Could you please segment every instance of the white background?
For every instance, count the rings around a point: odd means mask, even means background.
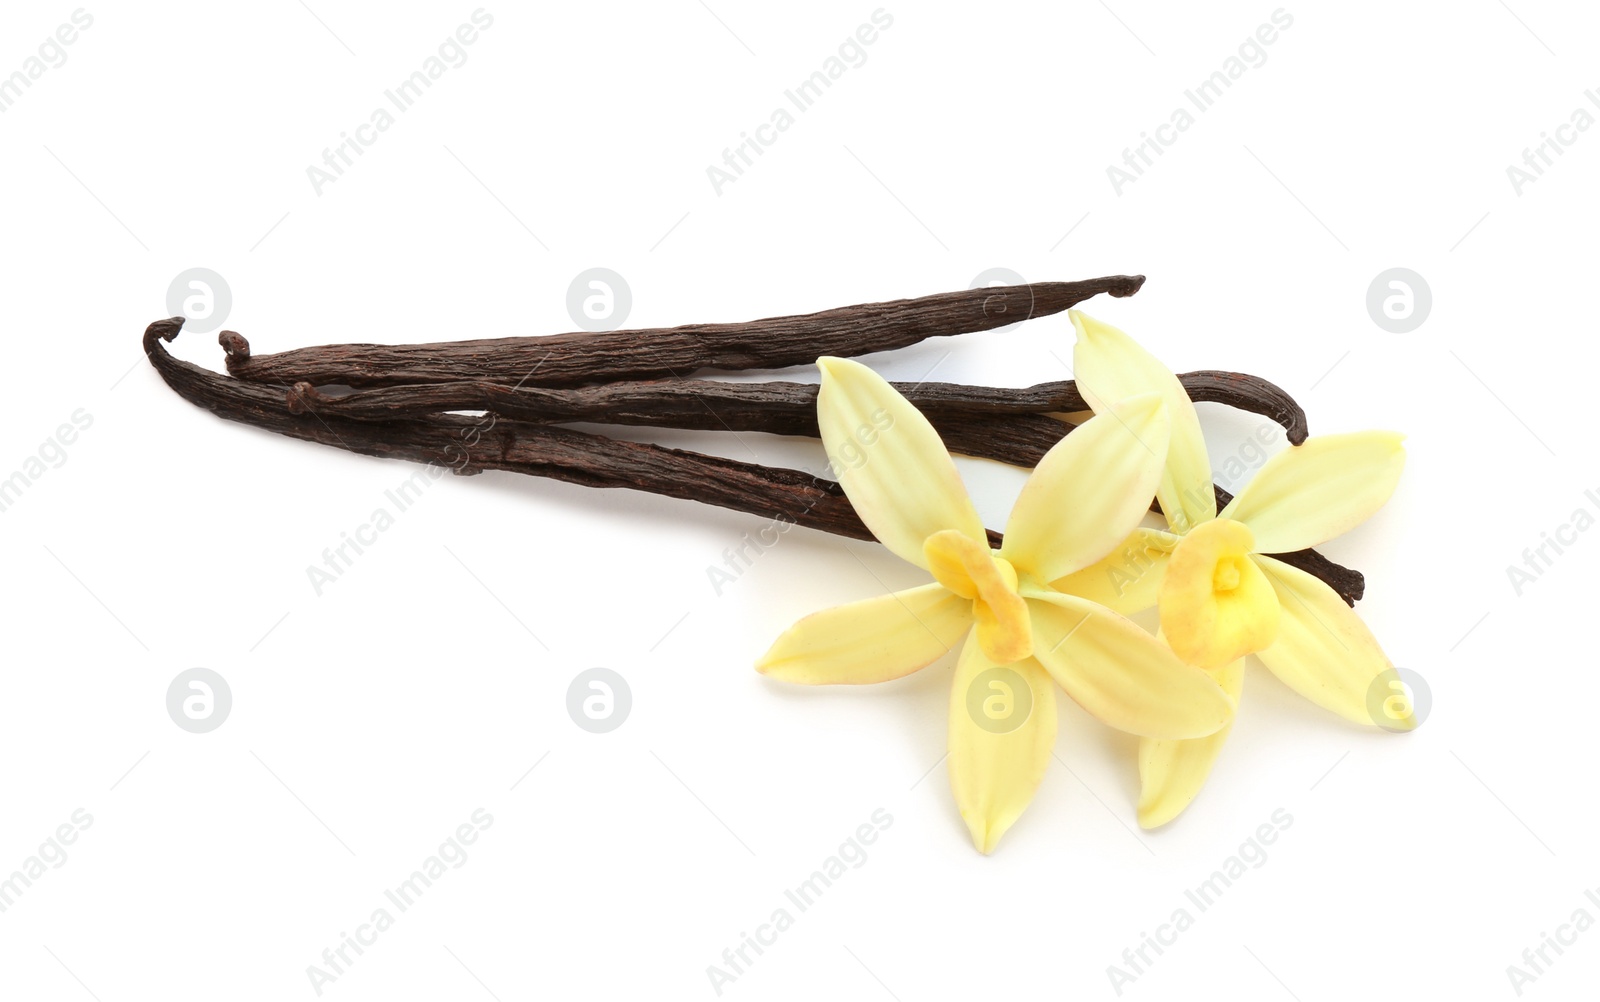
[[[1294,25],[1140,178],[1117,193],[1105,172],[1272,16],[1273,3],[888,5],[893,27],[740,178],[717,194],[705,172],[872,16],[873,2],[490,6],[494,26],[336,182],[316,192],[306,173],[470,16],[476,5],[278,0],[90,6],[93,24],[1,117],[0,271],[8,336],[0,478],[20,469],[79,407],[94,423],[0,518],[6,622],[0,872],[19,866],[79,807],[94,823],[0,918],[7,998],[315,999],[307,971],[479,807],[495,819],[454,869],[322,993],[336,998],[716,997],[706,973],[880,807],[893,826],[722,995],[763,999],[1116,998],[1107,972],[1279,808],[1293,823],[1241,879],[1130,986],[1123,998],[1516,998],[1506,970],[1600,888],[1592,802],[1596,665],[1588,643],[1600,534],[1586,534],[1518,597],[1505,572],[1600,489],[1593,461],[1593,240],[1600,130],[1589,130],[1519,195],[1505,172],[1598,88],[1594,12],[1545,0],[1287,6]],[[183,269],[214,268],[233,290],[227,323],[264,352],[336,340],[404,341],[568,331],[567,284],[593,265],[617,270],[633,289],[628,327],[737,320],[957,289],[997,266],[1037,281],[1144,272],[1143,293],[1085,307],[1143,340],[1176,370],[1235,367],[1277,380],[1308,408],[1314,433],[1382,427],[1407,431],[1410,465],[1392,504],[1326,552],[1368,573],[1363,615],[1397,662],[1431,683],[1433,715],[1410,737],[1358,730],[1298,699],[1255,665],[1234,735],[1204,796],[1167,830],[1138,831],[1133,743],[1064,703],[1058,756],[1029,811],[989,859],[973,851],[942,772],[949,662],[881,687],[799,691],[759,677],[750,664],[799,615],[920,580],[881,548],[796,530],[717,597],[705,570],[765,520],[691,504],[495,474],[439,482],[319,598],[305,572],[415,471],[215,420],[174,396],[142,359],[138,339]],[[1057,317],[869,359],[889,376],[1018,385],[1069,376],[1070,327]],[[580,731],[564,709],[572,676],[599,665],[626,676],[634,709],[611,734]],[[229,680],[233,713],[208,735],[181,731],[164,709],[169,681],[199,665]],[[1373,276],[1400,265],[1426,277],[1433,313],[1410,334],[1380,330],[1365,308]],[[0,75],[20,68],[75,7],[27,1],[0,11]],[[655,439],[776,465],[820,465],[813,443],[666,433]],[[1600,932],[1586,932],[1524,994],[1573,999],[1600,974]],[[963,467],[990,525],[1000,526],[1022,474],[977,461]],[[1259,422],[1205,406],[1214,458],[1234,453]],[[172,351],[220,369],[214,336],[189,333]]]

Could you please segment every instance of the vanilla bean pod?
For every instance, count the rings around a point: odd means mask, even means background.
[[[311,382],[297,382],[291,390],[290,405],[323,414],[370,420],[457,410],[491,410],[510,418],[546,423],[586,422],[709,430],[747,431],[817,437],[816,384],[787,381],[741,383],[700,379],[622,382],[572,388],[518,387],[480,380],[371,388],[339,396],[319,392]],[[1090,410],[1073,381],[1055,381],[1022,388],[1003,388],[931,382],[890,384],[944,432],[948,426],[979,416],[1018,416]],[[1268,417],[1283,426],[1291,444],[1301,444],[1309,434],[1305,413],[1288,393],[1267,380],[1245,374],[1200,370],[1179,377],[1192,401],[1221,403]],[[232,331],[219,340],[236,343],[244,339]],[[1060,436],[1059,432],[1043,446],[1047,450]]]
[[[447,414],[377,423],[291,412],[286,402],[287,388],[232,378],[173,357],[160,342],[176,338],[185,318],[175,317],[150,324],[143,338],[145,353],[166,383],[184,399],[225,419],[360,454],[434,464],[464,475],[499,469],[596,488],[625,488],[714,505],[855,539],[873,539],[837,483],[801,471],[767,467],[648,444],[620,441],[557,426],[498,420],[486,427],[480,418]],[[999,534],[990,532],[991,545],[999,546]]]
[[[1144,276],[1109,276],[1090,280],[975,289],[740,323],[698,324],[669,328],[470,340],[407,345],[339,344],[308,347],[256,356],[242,338],[225,342],[227,370],[237,378],[266,383],[371,386],[461,381],[488,381],[552,387],[687,375],[702,369],[747,370],[810,364],[823,355],[853,356],[904,347],[927,338],[988,330],[1063,311],[1095,295],[1132,296],[1144,282]]]
[[[817,437],[816,384],[785,382],[739,383],[705,380],[624,383],[568,389],[513,387],[481,382],[442,383],[363,390],[331,397],[305,382],[290,388],[285,399],[291,412],[379,422],[457,410],[487,410],[508,418],[540,422],[582,421]],[[938,383],[892,384],[928,417],[952,452],[1031,469],[1072,427],[1040,412],[1088,410],[1088,406],[1070,380],[1014,390]],[[1264,379],[1230,372],[1200,371],[1178,377],[1193,400],[1224,403],[1271,417],[1284,426],[1291,442],[1299,445],[1307,436],[1306,415],[1290,395]],[[1351,606],[1364,595],[1364,576],[1309,549],[1273,556],[1321,578]],[[1224,488],[1214,487],[1219,511],[1233,498]]]
[[[554,426],[499,419],[486,429],[481,419],[463,415],[440,414],[378,422],[294,412],[289,405],[290,388],[230,378],[171,356],[160,342],[175,339],[185,319],[176,317],[150,324],[143,338],[145,352],[168,385],[188,401],[221,417],[293,437],[376,457],[408,460],[446,466],[463,475],[493,468],[598,488],[627,488],[728,508],[857,539],[873,539],[837,483],[800,471],[768,467],[652,445],[620,441]],[[1324,560],[1312,550],[1285,557],[1325,581],[1350,602],[1359,597],[1360,574]],[[990,530],[990,545],[1000,546],[1000,535]],[[1308,563],[1297,560],[1307,553],[1316,560]]]

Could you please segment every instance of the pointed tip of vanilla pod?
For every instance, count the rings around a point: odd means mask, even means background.
[[[225,329],[218,334],[218,343],[224,350],[227,363],[241,362],[249,359],[251,354],[249,342],[237,332]]]
[[[175,316],[151,323],[147,328],[145,335],[146,340],[157,337],[170,342],[177,337],[187,319],[182,316]]]
[[[1139,292],[1147,277],[1143,275],[1133,275],[1131,276],[1120,276],[1123,282],[1117,287],[1108,291],[1111,296],[1119,298],[1126,298]]]

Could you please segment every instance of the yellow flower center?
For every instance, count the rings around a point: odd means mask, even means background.
[[[956,595],[972,600],[978,642],[986,657],[996,664],[1003,665],[1022,660],[1032,653],[1031,623],[1025,602],[1018,592],[1018,575],[1011,563],[958,530],[943,530],[928,537],[924,544],[924,554],[931,572],[939,583]]]
[[[1241,578],[1241,570],[1239,560],[1230,558],[1224,558],[1217,563],[1213,576],[1213,589],[1217,592],[1231,592],[1239,586]]]
[[[1252,532],[1243,523],[1221,518],[1199,524],[1182,539],[1174,550],[1162,584],[1159,601],[1162,630],[1169,645],[1183,660],[1207,669],[1218,668],[1271,645],[1277,636],[1280,608],[1276,593],[1258,564],[1250,556],[1255,546]]]

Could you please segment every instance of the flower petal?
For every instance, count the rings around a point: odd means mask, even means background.
[[[1105,556],[1139,524],[1162,477],[1170,428],[1166,407],[1160,394],[1150,393],[1117,401],[1107,412],[1080,425],[1048,451],[1029,478],[1010,515],[1001,552],[1020,572],[1046,582],[1080,570]]]
[[[1087,600],[1041,589],[1025,589],[1034,628],[1034,655],[1071,697],[1101,721],[1120,730],[1146,737],[1194,738],[1215,732],[1231,719],[1232,703],[1216,682],[1201,669],[1185,664],[1164,644],[1126,618]]]
[[[1111,403],[1140,393],[1160,392],[1168,407],[1171,426],[1169,452],[1157,495],[1170,526],[1180,533],[1216,515],[1216,503],[1209,460],[1197,413],[1181,383],[1167,367],[1125,333],[1075,310],[1068,312],[1078,336],[1073,357],[1078,390],[1098,414]]]
[[[1155,606],[1171,552],[1182,537],[1159,530],[1138,528],[1101,560],[1074,573],[1050,582],[1051,589],[1088,599],[1122,614],[1131,614]]]
[[[1214,669],[1271,645],[1278,633],[1279,602],[1270,583],[1251,555],[1253,540],[1249,529],[1239,522],[1220,518],[1201,524],[1183,538],[1174,551],[1166,569],[1159,595],[1161,629],[1173,651],[1184,661],[1205,669]]]
[[[1048,674],[1031,658],[1001,667],[988,660],[974,637],[969,639],[957,664],[949,708],[948,771],[957,805],[979,852],[988,853],[1028,806],[1047,768],[1056,737],[1057,721],[1054,690]]]
[[[803,618],[780,637],[756,665],[758,670],[777,679],[804,684],[866,684],[902,677],[931,663],[960,643],[973,622],[972,602],[955,595],[937,583],[821,611]]]
[[[1314,546],[1347,532],[1376,512],[1393,494],[1406,461],[1402,434],[1372,430],[1358,433],[1318,436],[1273,455],[1221,514],[1247,524],[1255,536],[1258,553],[1286,553]]]
[[[987,534],[948,452],[928,419],[877,374],[859,362],[825,356],[817,361],[822,374],[818,400],[819,431],[834,473],[863,522],[888,549],[915,565],[926,567],[922,544],[933,533],[951,528],[987,546]]]
[[[1252,559],[1260,564],[1277,593],[1282,610],[1278,639],[1257,655],[1277,677],[1307,699],[1356,723],[1375,725],[1372,694],[1376,687],[1383,696],[1391,690],[1382,679],[1398,682],[1395,669],[1368,628],[1330,587],[1314,576],[1271,557],[1256,555]],[[1408,730],[1416,727],[1416,719],[1398,720],[1386,716],[1383,725],[1388,730]]]
[[[1231,721],[1215,733],[1203,737],[1184,740],[1143,739],[1140,746],[1139,761],[1141,792],[1137,810],[1139,823],[1145,829],[1157,828],[1171,821],[1191,803],[1207,779],[1231,729]],[[1244,661],[1240,659],[1210,673],[1237,706],[1242,688]]]

